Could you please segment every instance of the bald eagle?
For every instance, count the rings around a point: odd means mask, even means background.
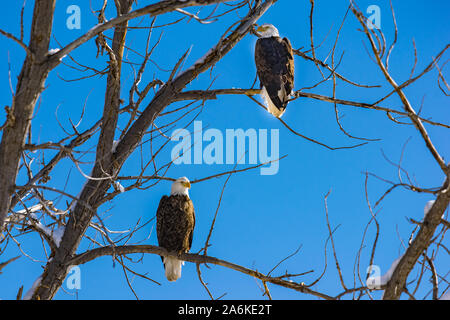
[[[256,43],[255,50],[255,59],[257,71],[261,86],[261,95],[270,113],[277,117],[281,117],[284,113],[294,86],[294,62],[292,46],[288,39],[280,37],[277,28],[270,24],[263,24],[257,28],[256,32],[259,38]]]
[[[159,246],[164,248],[170,252],[179,254],[189,252],[192,242],[195,223],[195,216],[193,203],[189,197],[188,191],[190,187],[190,182],[186,177],[182,177],[173,182],[170,196],[164,195],[161,199],[157,211],[157,236]],[[166,278],[170,281],[175,281],[181,277],[181,269],[184,262],[174,257],[161,257],[164,265]]]

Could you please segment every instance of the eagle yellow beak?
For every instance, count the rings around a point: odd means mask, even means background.
[[[182,182],[182,185],[187,188],[190,189],[191,187],[191,186],[190,182]]]
[[[263,32],[265,28],[263,26],[259,26],[256,30],[256,32]]]

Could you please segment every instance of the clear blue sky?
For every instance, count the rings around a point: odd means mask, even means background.
[[[281,264],[273,274],[315,272],[293,280],[309,283],[322,272],[324,265],[324,247],[328,234],[325,217],[324,196],[331,190],[328,200],[329,219],[333,227],[340,225],[335,234],[336,247],[348,288],[353,286],[353,271],[364,228],[370,217],[364,193],[364,172],[368,171],[390,180],[397,181],[397,169],[384,160],[382,152],[393,161],[399,161],[403,145],[408,141],[402,164],[421,187],[439,187],[444,178],[414,127],[396,125],[381,112],[339,106],[343,125],[352,135],[382,140],[355,149],[331,151],[292,134],[282,124],[245,96],[224,96],[207,102],[198,118],[205,127],[218,129],[225,135],[225,129],[280,129],[280,156],[289,155],[280,162],[277,175],[261,176],[259,169],[233,175],[225,190],[208,254],[244,266],[266,273],[301,245],[299,253]],[[77,122],[86,100],[86,110],[79,130],[88,129],[102,114],[106,77],[96,77],[76,82],[66,82],[58,78],[73,79],[87,75],[60,64],[49,76],[32,126],[33,142],[56,141],[65,135],[54,117],[58,105],[58,120],[70,131],[69,117]],[[440,0],[432,3],[423,1],[393,1],[399,30],[398,41],[390,60],[390,71],[399,84],[407,79],[414,61],[413,38],[418,52],[417,71],[421,71],[450,40],[449,2]],[[151,81],[154,75],[165,81],[170,74],[159,69],[170,69],[187,49],[193,46],[184,67],[188,67],[203,55],[238,17],[233,13],[208,26],[192,21],[154,30],[152,45],[164,33],[152,59],[159,65],[149,63],[142,83]],[[369,58],[363,45],[364,37],[354,16],[350,13],[341,32],[336,58],[344,53],[338,72],[359,83],[384,85],[377,89],[356,88],[340,82],[336,94],[338,98],[372,103],[390,91],[380,72]],[[375,259],[383,274],[404,250],[401,241],[407,242],[413,226],[406,222],[406,216],[421,220],[425,203],[433,197],[397,189],[388,196],[378,208],[381,233]],[[146,254],[139,262],[130,266],[161,283],[161,286],[128,274],[140,299],[209,299],[199,280],[194,263],[185,263],[181,280],[171,284],[165,279],[160,257]],[[333,104],[302,98],[290,103],[282,119],[301,133],[332,146],[342,146],[360,143],[347,137],[337,127]],[[151,189],[129,191],[100,207],[99,212],[111,230],[126,230],[140,220],[145,221],[154,216],[161,196],[170,192],[170,183],[163,181]],[[192,83],[190,88],[206,88],[216,76],[212,88],[251,87],[256,73],[253,56],[255,37],[248,34],[234,49],[215,66],[212,74],[206,73]],[[79,299],[134,299],[119,264],[113,265],[111,257],[104,257],[81,266],[81,289],[77,291]],[[12,299],[23,284],[25,293],[42,271],[46,261],[39,237],[21,237],[22,249],[33,258],[23,257],[5,268],[0,276],[0,299]],[[309,0],[293,1],[279,0],[259,21],[276,25],[282,35],[290,39],[294,48],[309,48]],[[202,274],[215,298],[226,293],[225,299],[263,299],[259,281],[237,272],[216,266],[202,267]],[[216,208],[225,177],[193,185],[190,194],[196,209],[196,225],[191,253],[203,248]],[[434,70],[405,91],[416,111],[424,98],[422,116],[449,123],[448,99],[438,89]],[[333,44],[335,36],[348,5],[348,1],[317,1],[314,18],[314,37],[317,45],[330,33],[316,54],[324,60]],[[97,21],[90,11],[89,1],[81,1],[81,30],[66,29],[66,8],[74,1],[58,0],[56,6],[51,48],[61,47],[89,30]],[[3,106],[12,104],[8,77],[8,53],[10,60],[13,89],[24,59],[23,49],[8,39],[0,36],[0,94],[2,98],[1,124],[4,120]],[[55,168],[49,185],[63,189],[70,169],[70,179],[65,191],[76,195],[86,180],[67,159]],[[233,165],[203,165],[172,166],[167,175],[171,177],[187,176],[192,180],[232,169]],[[321,78],[314,64],[296,56],[296,89],[312,86]],[[9,1],[1,14],[0,28],[18,35],[20,31],[19,18],[22,1]],[[333,295],[341,292],[330,244],[327,248],[328,272],[314,289]],[[81,63],[101,69],[105,68],[106,55],[97,59],[94,40],[76,49],[72,56]],[[362,10],[375,3],[381,10],[381,26],[389,44],[394,36],[389,1],[357,1]],[[437,149],[447,160],[450,153],[447,133],[441,129],[427,127]],[[281,287],[268,285],[274,299],[307,299],[312,298]],[[141,230],[134,239],[146,244],[157,244],[154,220]],[[146,30],[129,31],[126,44],[141,51],[145,47]],[[369,198],[373,204],[390,185],[371,179],[369,183]],[[139,151],[125,163],[122,175],[136,175],[140,168]],[[373,224],[361,256],[360,271],[364,276],[374,232]],[[128,101],[128,92],[133,76],[131,67],[124,65],[122,98]],[[25,12],[25,41],[28,41],[33,2],[28,0]],[[74,290],[68,290],[65,282],[55,299],[75,299]],[[328,82],[309,92],[332,96],[332,83]],[[9,243],[7,251],[0,258],[0,262],[18,254],[17,245]],[[166,152],[158,156],[159,165],[170,161],[170,149],[177,143],[171,142]],[[449,258],[441,255],[437,268],[444,273],[450,264]],[[181,16],[177,13],[158,17],[156,24],[163,24]],[[383,106],[400,109],[399,100],[393,96]],[[142,61],[134,52],[126,50],[126,58],[136,62]],[[91,151],[83,159],[90,162],[95,156]],[[92,147],[98,139],[96,135],[87,145]],[[90,248],[85,240],[78,250]],[[66,209],[65,201],[59,200],[59,208]],[[21,175],[16,182],[20,185],[26,181]],[[107,18],[115,16],[110,5]],[[89,174],[91,164],[81,167]],[[32,168],[36,173],[40,168],[36,162]],[[63,62],[75,65],[67,56]],[[48,193],[49,199],[56,199],[57,195]],[[128,119],[119,120],[122,127]],[[131,22],[135,27],[141,19]],[[92,1],[96,9],[99,1]],[[148,152],[148,143],[142,148]],[[238,165],[238,170],[248,165]],[[139,2],[140,6],[150,2]]]

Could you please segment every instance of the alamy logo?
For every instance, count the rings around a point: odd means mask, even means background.
[[[261,129],[257,130],[252,128],[246,130],[240,129],[225,129],[225,137],[222,131],[212,128],[208,129],[203,132],[203,126],[202,121],[194,121],[194,130],[192,138],[191,132],[185,129],[177,129],[172,132],[171,141],[179,141],[172,149],[171,156],[172,162],[177,165],[184,164],[245,164],[248,158],[248,163],[253,165],[267,163],[267,165],[260,167],[260,175],[273,175],[279,172],[279,129],[270,129],[270,156],[269,153],[268,138],[269,133],[267,129]],[[207,142],[206,146],[203,142]]]
[[[71,30],[76,29],[81,29],[81,11],[79,6],[77,5],[71,5],[67,7],[66,12],[66,13],[71,15],[67,18],[66,23],[67,28]]]
[[[69,290],[74,290],[74,289],[78,290],[81,289],[81,270],[79,266],[71,266],[68,272],[68,276],[66,281],[66,285]]]
[[[381,276],[381,271],[379,266],[377,265],[369,265],[371,266],[367,267],[366,272],[368,276],[366,283],[367,287],[372,290],[381,288],[382,281]]]
[[[367,9],[366,13],[371,15],[367,18],[367,27],[371,30],[375,28],[376,29],[381,29],[381,11],[379,6],[377,5],[370,5]]]

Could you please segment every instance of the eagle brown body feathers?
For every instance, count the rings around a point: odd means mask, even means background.
[[[192,202],[187,194],[173,194],[169,196],[163,196],[160,201],[157,211],[157,236],[159,245],[169,251],[177,254],[189,252],[192,244],[193,234],[195,223],[195,218],[194,207]],[[175,281],[181,277],[181,270],[184,262],[175,257],[171,256],[165,257],[161,256],[164,266],[166,278],[170,281]]]
[[[169,251],[179,253],[185,253],[189,251],[191,247],[195,222],[195,216],[193,203],[187,195],[172,195],[170,196],[163,196],[160,201],[157,211],[157,236],[159,245]]]
[[[287,38],[275,37],[260,38],[257,40],[255,48],[255,59],[258,76],[262,86],[264,86],[272,102],[280,111],[284,111],[288,102],[289,96],[292,92],[294,85],[294,60],[292,47],[290,42]],[[281,92],[285,94],[280,94]]]

